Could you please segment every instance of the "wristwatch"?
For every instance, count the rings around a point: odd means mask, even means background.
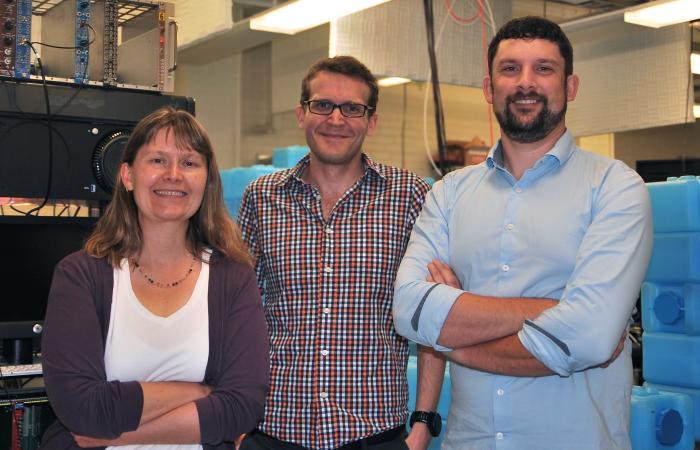
[[[412,428],[415,422],[422,422],[426,424],[431,435],[431,436],[436,437],[440,434],[442,425],[442,419],[439,413],[435,412],[418,411],[414,411],[410,417],[409,424]]]

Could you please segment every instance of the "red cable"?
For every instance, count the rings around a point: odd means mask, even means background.
[[[487,38],[486,32],[484,10],[483,0],[477,0],[479,7],[479,12],[481,25],[482,45],[482,49],[484,61],[484,76],[488,76],[488,50],[486,42]],[[492,104],[486,103],[487,110],[487,114],[489,126],[490,142],[490,147],[494,146],[493,125],[493,117],[491,105]]]
[[[444,0],[445,6],[448,12],[453,19],[460,23],[465,24],[470,24],[474,22],[481,17],[483,17],[483,7],[481,4],[480,0],[479,1],[479,8],[475,14],[472,17],[466,18],[461,17],[455,13],[452,6],[453,6],[450,0]]]

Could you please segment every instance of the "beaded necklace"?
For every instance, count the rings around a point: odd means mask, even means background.
[[[194,266],[196,259],[193,255],[192,262],[187,271],[183,277],[173,282],[169,283],[162,283],[154,279],[154,278],[143,271],[138,261],[134,259],[133,263],[135,267],[142,276],[151,284],[156,286],[160,288],[171,288],[176,286],[183,282],[193,271]]]

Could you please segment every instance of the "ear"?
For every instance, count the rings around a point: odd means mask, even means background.
[[[367,131],[366,135],[371,137],[376,126],[378,118],[378,113],[375,112],[375,113],[370,116],[368,120],[368,124]]]
[[[303,128],[303,124],[305,116],[305,111],[303,105],[297,105],[295,109],[297,119],[297,123],[299,128]]]
[[[133,191],[134,187],[133,184],[131,166],[127,163],[122,163],[120,167],[120,178],[122,183],[125,187],[127,191]]]
[[[571,101],[575,100],[578,90],[580,81],[578,76],[573,74],[568,76],[566,81],[566,85],[567,101]]]
[[[486,99],[487,103],[492,104],[493,104],[493,91],[490,76],[488,76],[488,75],[484,77],[482,87],[485,99]]]

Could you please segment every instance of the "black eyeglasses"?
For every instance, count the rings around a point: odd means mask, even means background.
[[[359,118],[364,116],[368,110],[372,110],[375,108],[362,104],[350,102],[339,104],[335,104],[329,101],[323,100],[309,100],[302,103],[308,107],[309,112],[320,115],[331,115],[336,108],[338,108],[343,116],[349,118]]]

